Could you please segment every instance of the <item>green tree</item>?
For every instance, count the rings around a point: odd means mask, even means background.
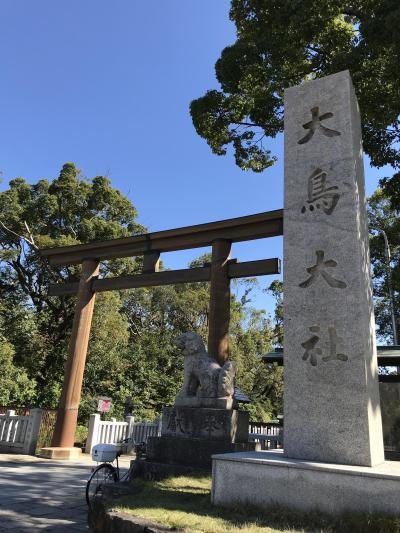
[[[144,232],[143,227],[136,223],[137,212],[131,202],[112,186],[107,177],[99,176],[92,179],[85,178],[72,163],[66,163],[63,167],[58,177],[51,182],[41,179],[36,184],[28,184],[22,177],[10,181],[8,189],[0,193],[0,298],[6,305],[9,327],[7,334],[16,351],[16,360],[26,366],[30,378],[35,379],[38,385],[36,401],[40,404],[53,406],[57,404],[74,309],[75,297],[50,298],[46,295],[48,283],[76,281],[79,275],[79,268],[75,266],[61,267],[50,267],[39,255],[39,248],[77,244],[126,236]],[[129,259],[102,263],[100,272],[104,275],[135,272],[140,262]]]
[[[237,29],[237,41],[223,50],[215,66],[216,76],[222,89],[211,90],[191,103],[190,110],[195,129],[207,142],[215,154],[224,155],[231,146],[239,168],[260,172],[274,164],[276,157],[269,151],[265,138],[274,137],[283,130],[283,93],[285,88],[346,69],[350,70],[361,109],[364,149],[370,157],[372,165],[379,167],[388,164],[400,168],[399,140],[400,86],[399,66],[400,62],[400,3],[396,0],[357,0],[353,1],[333,0],[231,0],[230,17]]]
[[[373,271],[373,283],[375,306],[375,317],[379,336],[392,343],[393,337],[389,288],[388,266],[385,251],[385,244],[382,230],[386,233],[392,258],[390,266],[393,293],[394,295],[395,311],[397,326],[397,334],[399,339],[400,333],[400,222],[399,212],[400,202],[396,203],[396,196],[391,194],[386,188],[378,188],[369,199],[368,206],[368,212],[370,232],[370,252]]]
[[[279,280],[274,280],[266,290],[268,292],[273,296],[275,300],[274,319],[274,345],[279,347],[283,347],[283,282]]]
[[[0,379],[0,405],[6,406],[19,405],[22,403],[29,403],[35,396],[35,387],[36,383],[33,379],[29,379],[26,370],[23,366],[17,364],[15,354],[15,350],[13,344],[8,341],[4,334],[7,328],[3,321],[4,311],[4,305],[0,302],[0,366],[1,370]]]
[[[29,404],[35,395],[35,381],[28,378],[27,372],[22,368],[15,365],[14,356],[14,347],[7,341],[3,335],[0,335],[0,363],[2,371],[0,377],[0,405],[7,406],[14,405]]]
[[[241,301],[234,300],[232,304],[230,336],[230,346],[231,358],[237,363],[237,386],[248,395],[252,403],[243,407],[250,412],[251,420],[258,421],[267,421],[275,417],[282,412],[283,380],[282,368],[275,365],[265,364],[261,357],[272,349],[273,331],[271,322],[264,310],[257,310],[248,305],[244,305]]]

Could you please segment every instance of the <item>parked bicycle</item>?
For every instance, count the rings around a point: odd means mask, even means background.
[[[99,444],[93,447],[92,452],[92,460],[102,463],[94,468],[86,486],[86,499],[87,505],[91,508],[95,498],[102,493],[104,485],[113,483],[126,481],[130,478],[131,468],[121,476],[118,459],[123,454],[134,451],[137,459],[143,454],[145,447],[145,443],[137,443],[132,438],[127,438],[117,444]]]

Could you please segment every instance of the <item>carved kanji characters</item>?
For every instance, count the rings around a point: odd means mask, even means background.
[[[318,356],[322,355],[322,349],[316,346],[320,340],[319,336],[314,333],[320,333],[320,326],[311,326],[308,330],[314,334],[300,345],[306,350],[301,358],[305,361],[309,359],[312,366],[317,366],[318,360]],[[326,362],[334,360],[338,360],[344,362],[348,360],[348,355],[341,353],[337,353],[337,345],[343,341],[337,334],[335,326],[328,326],[329,344],[329,355],[322,357],[322,361]]]
[[[333,277],[326,271],[326,267],[333,268],[337,266],[337,262],[333,260],[324,261],[324,251],[320,250],[316,251],[317,260],[316,264],[310,267],[306,268],[307,272],[312,275],[308,279],[299,284],[299,287],[303,288],[307,288],[312,284],[321,276],[326,282],[330,287],[339,288],[344,289],[342,288],[348,287],[346,283]]]
[[[319,341],[319,337],[316,335],[312,335],[309,339],[301,344],[305,351],[302,357],[303,360],[310,358],[310,362],[312,366],[317,366],[317,355],[322,355],[322,350],[319,348],[314,348]],[[319,332],[320,330],[319,326],[313,326],[308,329],[312,332]]]
[[[327,119],[333,117],[333,113],[329,112],[319,115],[319,108],[320,107],[316,106],[311,109],[312,120],[303,125],[303,129],[309,130],[307,134],[303,138],[298,141],[298,144],[304,144],[308,142],[313,136],[315,132],[319,129],[324,136],[328,137],[332,137],[337,136],[342,134],[335,130],[328,128],[320,123]]]
[[[309,211],[314,211],[315,208],[320,209],[326,214],[329,215],[333,212],[339,200],[340,195],[337,191],[339,187],[335,186],[327,187],[326,180],[327,173],[318,167],[310,176],[308,182],[308,197],[307,202]],[[307,209],[304,205],[300,212],[305,213]]]
[[[341,353],[337,353],[337,344],[343,340],[338,337],[335,327],[330,326],[332,327],[328,327],[328,331],[330,342],[330,346],[329,355],[322,358],[324,362],[337,359],[341,361],[348,361],[348,356]]]

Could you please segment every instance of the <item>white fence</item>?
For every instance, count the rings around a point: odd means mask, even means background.
[[[110,421],[101,421],[100,414],[92,414],[90,417],[88,435],[85,452],[90,454],[94,445],[101,443],[116,443],[128,437],[133,438],[137,443],[146,442],[149,436],[157,436],[161,435],[161,419],[153,423],[143,422],[135,424],[133,415],[126,417],[126,421],[119,422],[114,419]],[[261,450],[282,447],[283,443],[283,428],[277,423],[250,423],[249,428],[249,441],[260,443]]]
[[[89,421],[88,436],[85,449],[85,453],[90,453],[94,445],[101,443],[117,443],[126,438],[133,438],[138,443],[145,442],[149,436],[159,436],[161,433],[161,422],[150,423],[146,422],[140,423],[134,423],[134,416],[127,416],[125,421],[122,422],[112,418],[111,421],[101,421],[100,414],[92,414]]]
[[[149,436],[161,436],[161,419],[158,419],[156,422],[152,423],[145,422],[141,423],[136,423],[133,425],[132,432],[128,435],[135,440],[136,443],[141,443],[146,442]]]
[[[31,409],[29,415],[16,415],[14,410],[9,410],[4,414],[0,415],[0,453],[17,453],[33,455],[35,453],[42,415],[42,409]]]
[[[272,449],[284,446],[283,445],[283,427],[278,423],[271,422],[269,423],[253,423],[251,422],[249,426],[249,441],[252,442],[260,443],[261,450]]]

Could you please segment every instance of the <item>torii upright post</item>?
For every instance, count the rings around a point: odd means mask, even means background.
[[[73,447],[84,371],[95,299],[95,293],[92,289],[92,280],[98,277],[99,263],[95,260],[83,260],[72,331],[69,346],[69,350],[63,386],[51,448],[42,448],[42,455],[53,458],[70,458],[82,450]]]
[[[229,334],[230,312],[230,280],[228,276],[228,263],[231,251],[231,244],[229,241],[220,239],[212,242],[212,256],[210,286],[209,321],[208,350],[209,354],[215,358],[222,366],[229,357]]]

